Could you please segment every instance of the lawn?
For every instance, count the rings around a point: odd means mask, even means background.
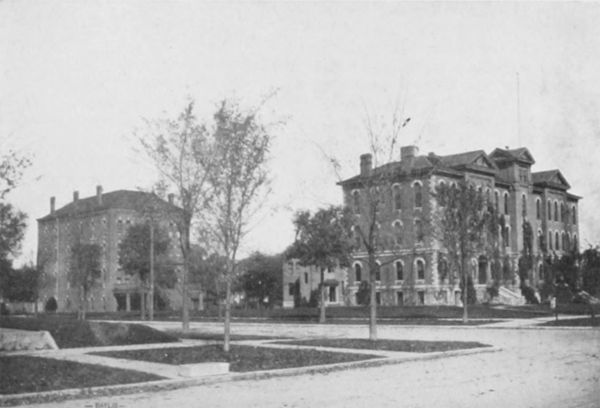
[[[441,341],[402,340],[389,340],[381,339],[374,341],[366,339],[312,339],[310,340],[284,341],[277,342],[277,344],[284,344],[306,346],[339,348],[358,349],[367,351],[372,350],[379,350],[401,352],[427,353],[434,352],[439,352],[484,347],[489,347],[489,345],[475,342]]]
[[[600,327],[600,315],[592,320],[591,317],[555,320],[551,321],[541,324],[541,326],[571,327]]]
[[[0,375],[2,379],[0,383],[0,394],[12,394],[76,388],[84,388],[97,386],[143,382],[164,379],[156,375],[89,364],[27,356],[0,356]]]
[[[53,337],[59,348],[86,347],[99,346],[177,342],[177,338],[143,325],[101,322],[93,322],[77,320],[71,316],[63,315],[45,315],[39,318],[29,317],[0,317],[0,327],[38,331],[48,331]]]
[[[166,330],[165,333],[178,338],[183,339],[204,340],[219,341],[223,341],[224,333],[219,333],[192,331],[185,333],[180,330]],[[255,335],[231,334],[229,338],[233,341],[248,340],[269,340],[285,338],[288,336],[277,336]]]
[[[370,359],[379,357],[366,354],[353,354],[329,352],[313,350],[284,349],[235,345],[231,345],[230,353],[225,353],[222,349],[222,345],[209,345],[207,346],[136,350],[92,353],[92,354],[111,357],[147,361],[174,365],[208,362],[230,362],[230,372],[244,372],[330,364]]]

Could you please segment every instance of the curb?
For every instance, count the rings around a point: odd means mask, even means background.
[[[477,354],[499,352],[501,347],[484,347],[443,352],[425,353],[413,356],[389,357],[377,357],[369,360],[365,360],[316,366],[299,367],[243,373],[232,373],[194,379],[172,379],[130,384],[123,384],[75,389],[70,389],[18,394],[0,395],[0,406],[12,406],[24,404],[55,402],[93,397],[104,397],[145,392],[168,391],[187,387],[213,384],[233,381],[256,380],[294,376],[308,374],[326,373],[357,368],[369,368],[418,361],[423,361]],[[364,354],[369,354],[367,349]]]

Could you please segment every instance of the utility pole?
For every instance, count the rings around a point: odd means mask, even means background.
[[[152,321],[154,317],[154,273],[155,275],[154,266],[154,224],[152,221],[150,224],[150,285],[148,297],[148,308],[149,320]]]

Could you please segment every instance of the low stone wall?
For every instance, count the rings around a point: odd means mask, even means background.
[[[49,349],[59,349],[49,332],[45,331],[30,331],[4,328],[0,328],[0,351],[36,350]]]

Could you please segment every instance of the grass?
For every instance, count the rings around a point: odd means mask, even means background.
[[[370,359],[378,356],[329,352],[314,350],[285,349],[236,345],[231,345],[230,353],[225,353],[222,349],[222,345],[209,345],[205,346],[161,349],[135,350],[93,353],[97,355],[119,358],[138,360],[169,364],[187,364],[207,362],[230,362],[230,372],[244,372],[330,364]]]
[[[60,348],[84,347],[118,345],[141,344],[172,342],[178,342],[177,338],[170,335],[143,325],[101,322],[93,322],[77,320],[70,316],[60,315],[47,315],[38,318],[28,317],[0,317],[0,327],[38,331],[42,330],[50,333]]]
[[[600,327],[600,315],[592,320],[591,317],[582,318],[564,319],[555,320],[551,321],[541,324],[541,326],[569,327]]]
[[[381,339],[374,341],[366,339],[312,339],[310,340],[286,341],[277,342],[280,344],[285,344],[305,346],[323,347],[342,348],[367,350],[379,350],[401,352],[428,353],[484,347],[490,346],[476,342],[439,341],[401,340],[389,340]]]
[[[2,381],[0,381],[0,394],[12,394],[76,388],[84,388],[98,386],[131,383],[159,380],[164,378],[155,375],[126,370],[111,368],[102,366],[28,356],[0,356],[0,370]]]
[[[224,334],[222,333],[198,332],[198,331],[189,332],[185,333],[179,330],[166,330],[165,333],[181,339],[208,340],[223,341]],[[232,334],[230,336],[230,340],[234,341],[247,340],[268,340],[285,338],[288,336],[276,336],[254,335]]]
[[[463,312],[462,307],[452,306],[379,306],[378,311],[378,319],[409,319],[414,320],[427,319],[431,320],[442,319],[452,319],[461,320]],[[235,320],[252,321],[256,319],[287,322],[292,321],[318,321],[319,312],[317,308],[302,308],[244,309],[232,309],[232,316]],[[547,305],[531,305],[507,307],[501,307],[486,305],[469,305],[469,317],[475,319],[494,319],[533,318],[553,314]],[[328,307],[326,311],[328,319],[335,321],[339,319],[369,318],[369,309],[364,306],[338,306],[336,307]],[[139,319],[139,313],[129,312],[116,312],[114,313],[94,313],[90,315],[98,319],[112,319],[135,320]],[[202,311],[191,311],[191,321],[218,321],[218,313],[216,309],[209,309]],[[179,312],[160,311],[156,313],[156,320],[180,321],[181,317]]]

